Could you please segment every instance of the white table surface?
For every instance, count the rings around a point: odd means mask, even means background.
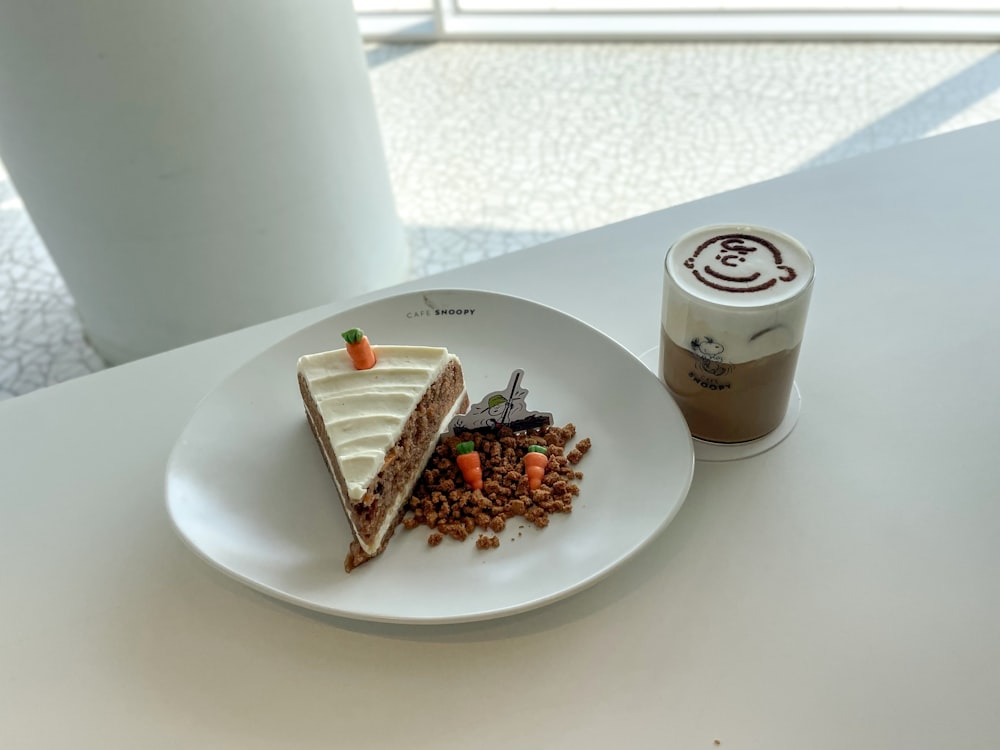
[[[536,269],[526,274],[523,252],[383,292],[429,287],[485,288],[533,298],[583,318],[638,354],[657,344],[662,258],[670,240],[695,225],[724,221],[754,222],[780,228],[802,239],[816,255],[818,277],[797,379],[804,399],[800,421],[790,438],[767,454],[738,463],[698,465],[688,499],[668,529],[637,557],[588,591],[524,615],[468,625],[408,627],[339,620],[280,603],[221,574],[194,555],[171,529],[163,498],[164,461],[194,407],[222,377],[263,348],[306,324],[352,305],[331,305],[0,403],[0,748],[538,747],[741,748],[994,748],[1000,737],[1000,460],[998,385],[1000,378],[1000,221],[997,217],[1000,122],[950,134],[735,191],[527,250]]]

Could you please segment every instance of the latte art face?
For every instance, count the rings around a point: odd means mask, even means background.
[[[799,242],[785,234],[759,226],[715,225],[694,230],[678,240],[669,250],[666,261],[666,269],[680,289],[695,299],[728,307],[759,308],[793,298],[812,284],[813,262],[809,253]]]
[[[762,237],[746,234],[723,234],[711,238],[699,245],[683,264],[697,281],[714,290],[736,294],[760,292],[771,288],[780,282],[792,282],[799,274],[792,265],[785,265],[781,251],[772,243]]]

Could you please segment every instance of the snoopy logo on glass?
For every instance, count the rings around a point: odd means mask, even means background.
[[[725,362],[723,355],[726,347],[709,336],[692,338],[691,343],[691,349],[698,361],[697,367],[709,375],[720,377],[726,375],[731,369]],[[689,376],[694,377],[693,373]]]

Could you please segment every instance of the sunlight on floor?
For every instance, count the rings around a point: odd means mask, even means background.
[[[1000,44],[938,43],[482,43],[370,45],[366,53],[397,204],[413,253],[411,276],[419,277],[535,245],[559,237],[791,172],[1000,117]],[[70,297],[9,178],[0,171],[0,398],[15,396],[103,368],[103,364],[87,345]]]

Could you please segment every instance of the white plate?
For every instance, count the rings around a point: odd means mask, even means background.
[[[239,368],[200,404],[172,452],[166,475],[167,507],[178,533],[207,561],[253,588],[307,608],[346,617],[377,621],[433,623],[481,620],[528,610],[570,595],[597,581],[637,552],[670,522],[687,494],[694,470],[692,440],[675,402],[639,360],[606,336],[572,317],[530,301],[482,291],[442,290],[388,297],[344,312],[296,333]],[[553,516],[547,529],[539,530],[517,518],[508,523],[499,548],[480,552],[471,538],[462,544],[448,538],[435,549],[427,545],[428,529],[398,530],[383,555],[347,574],[342,566],[352,536],[335,490],[307,424],[296,383],[296,362],[299,355],[341,347],[340,331],[361,326],[373,343],[443,345],[461,358],[472,401],[506,385],[511,371],[522,367],[529,409],[552,412],[556,424],[575,423],[579,438],[590,437],[594,446],[577,468],[585,474],[571,514]]]

